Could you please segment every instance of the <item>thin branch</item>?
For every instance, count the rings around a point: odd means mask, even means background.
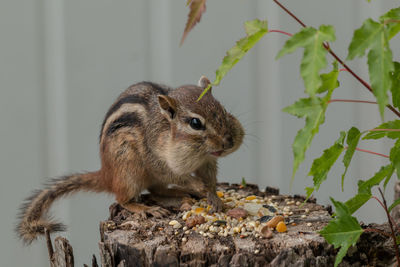
[[[278,30],[270,30],[267,32],[271,33],[276,32],[277,33],[281,33],[291,37],[292,36],[294,35],[292,34],[284,31]]]
[[[390,238],[392,237],[391,234],[385,232],[378,229],[372,228],[367,228],[362,231],[367,232],[376,232]]]
[[[373,101],[356,100],[346,99],[332,99],[328,102],[330,103],[335,102],[344,102],[359,103],[375,104],[377,104],[377,102]]]
[[[304,27],[306,27],[306,25],[292,13],[278,1],[277,0],[273,0],[276,4],[280,6],[283,10],[295,19],[298,23]]]
[[[368,130],[370,132],[376,132],[383,131],[396,132],[400,132],[400,129],[379,129],[376,128]]]
[[[381,156],[387,158],[389,158],[389,156],[383,154],[368,150],[357,148],[355,148],[355,150],[367,153],[376,155]],[[346,149],[349,147],[346,147],[348,146],[344,147]]]
[[[324,48],[349,72],[353,75],[352,76],[356,78],[360,83],[364,85],[364,87],[372,93],[373,93],[372,87],[364,80],[353,71],[349,66],[345,64],[343,60],[337,56],[335,52],[331,49],[328,43],[323,43]],[[291,12],[277,0],[272,0],[294,19],[303,27],[307,27],[305,23],[304,23],[296,16]],[[387,105],[388,108],[399,117],[400,117],[400,112],[396,110],[393,106],[389,105]]]
[[[398,245],[397,245],[395,232],[394,230],[392,221],[393,219],[390,214],[387,208],[387,205],[386,200],[382,191],[381,188],[378,188],[379,191],[381,195],[383,202],[385,211],[388,218],[388,220],[390,227],[392,235],[393,243],[396,254],[396,257],[398,265],[400,266],[400,255]]]

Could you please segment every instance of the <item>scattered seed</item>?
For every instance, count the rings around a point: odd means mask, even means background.
[[[176,220],[171,220],[169,223],[169,225],[173,226],[177,224],[178,224],[180,223]]]
[[[250,201],[256,199],[256,196],[254,195],[252,195],[247,197],[244,199]]]
[[[216,226],[226,226],[227,222],[228,221],[222,220],[217,220],[213,222],[213,225]]]
[[[282,221],[281,221],[277,224],[276,229],[277,231],[281,233],[284,232],[288,231],[287,230],[286,224]]]
[[[189,228],[191,228],[195,226],[200,224],[201,225],[205,223],[206,221],[204,217],[200,215],[197,215],[189,217],[186,221],[186,226]]]
[[[271,227],[266,226],[262,227],[262,228],[260,232],[261,236],[259,237],[261,237],[268,238],[266,239],[272,238],[273,234],[272,229],[270,228]]]
[[[263,205],[263,207],[268,209],[269,211],[273,213],[277,212],[277,211],[273,206],[269,205]]]
[[[247,211],[241,208],[236,208],[229,210],[227,213],[227,215],[232,217],[236,219],[239,219],[247,216]]]
[[[271,228],[275,228],[279,222],[284,221],[284,217],[279,215],[274,217],[271,220],[266,223],[267,226]]]
[[[272,216],[264,216],[260,218],[259,221],[260,223],[264,223],[267,222],[272,219]]]
[[[222,191],[218,191],[216,192],[218,197],[221,198],[225,197],[224,196],[224,193]]]

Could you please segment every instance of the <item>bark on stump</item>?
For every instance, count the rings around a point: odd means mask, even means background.
[[[170,210],[172,214],[167,218],[158,219],[150,218],[140,220],[116,204],[110,206],[110,219],[100,223],[101,241],[99,245],[100,249],[101,265],[105,267],[118,266],[207,266],[333,266],[337,250],[327,243],[318,233],[328,222],[331,216],[331,208],[316,204],[315,200],[307,203],[303,206],[291,205],[292,214],[288,218],[294,221],[295,225],[288,224],[288,231],[284,233],[274,232],[272,239],[257,238],[250,236],[242,238],[238,235],[223,237],[217,235],[213,238],[203,236],[197,233],[185,234],[182,228],[176,230],[168,224],[171,220],[177,220],[184,226],[184,221],[178,216],[181,199],[157,198],[145,195],[143,201],[148,204],[158,204]],[[340,266],[395,266],[395,256],[391,239],[373,232],[363,233],[356,246],[351,248]],[[240,185],[219,184],[224,189],[246,190],[252,194],[262,196],[279,193],[270,188],[261,193],[256,185],[249,185],[242,189]],[[281,205],[287,205],[285,200],[304,201],[304,196],[288,196],[276,195],[274,199]],[[374,227],[389,232],[388,225],[374,225]],[[310,209],[304,219],[305,209]],[[184,236],[188,241],[181,241]]]

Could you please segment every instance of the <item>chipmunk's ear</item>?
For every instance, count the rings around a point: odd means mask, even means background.
[[[200,80],[198,82],[198,86],[204,89],[206,89],[211,83],[207,77],[203,76],[201,76]],[[211,94],[211,87],[209,90]]]
[[[176,100],[172,98],[165,95],[158,95],[158,101],[161,108],[161,112],[170,120],[174,119],[176,114],[177,106]]]

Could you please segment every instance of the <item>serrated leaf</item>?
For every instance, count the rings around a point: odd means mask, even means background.
[[[235,46],[228,50],[226,55],[223,60],[222,63],[216,72],[216,78],[212,85],[218,85],[223,78],[232,68],[237,62],[241,60],[244,55],[268,32],[268,26],[266,21],[256,19],[254,20],[245,22],[245,26],[246,36],[238,41]],[[204,95],[211,88],[211,84],[203,91],[199,98],[200,100]]]
[[[388,43],[388,39],[385,31],[382,31],[379,40],[375,44],[368,54],[368,66],[371,85],[374,94],[376,98],[378,103],[381,116],[383,119],[384,110],[388,102],[387,91],[391,88],[392,84],[391,74],[394,69],[392,58],[392,53],[389,47]]]
[[[384,192],[385,194],[386,187],[391,178],[392,177],[395,170],[394,166],[393,165],[392,163],[391,168],[391,169],[386,176],[384,182]]]
[[[383,23],[387,25],[388,36],[390,40],[392,38],[400,31],[400,7],[392,9],[390,11],[380,17],[381,24],[382,23]]]
[[[344,148],[343,144],[345,136],[346,136],[345,132],[341,132],[339,139],[335,143],[335,144],[328,148],[324,150],[321,157],[314,160],[310,171],[308,175],[313,176],[314,188],[317,191],[324,180],[325,181],[329,172],[331,168],[338,158],[342,152]]]
[[[190,5],[190,11],[188,15],[188,18],[180,44],[182,45],[185,39],[188,34],[198,22],[200,22],[202,14],[206,11],[206,0],[191,0],[187,2],[187,5],[191,4]]]
[[[359,29],[355,30],[352,40],[348,49],[348,54],[347,59],[350,60],[354,59],[356,57],[360,57],[364,56],[366,50],[370,48],[379,38],[380,35],[383,28],[383,25],[374,21],[371,19],[367,19]]]
[[[333,26],[327,25],[321,25],[319,30],[309,27],[304,28],[299,32],[292,36],[285,44],[276,57],[279,58],[286,54],[293,52],[300,47],[304,47],[304,52],[300,67],[300,72],[305,84],[306,92],[312,97],[314,97],[322,83],[319,73],[321,69],[325,68],[327,63],[326,56],[327,51],[323,46],[323,42],[328,41],[335,41],[335,34]]]
[[[320,75],[322,83],[320,87],[317,91],[317,93],[321,93],[326,92],[326,91],[331,92],[335,89],[340,85],[338,80],[338,76],[339,74],[337,62],[335,61],[333,64],[333,69],[331,72],[322,74]]]
[[[394,71],[393,71],[391,76],[392,82],[391,90],[392,96],[392,102],[394,107],[399,108],[400,108],[400,63],[398,62],[394,62]]]
[[[342,176],[341,184],[342,190],[343,192],[344,186],[344,179],[351,161],[361,136],[361,132],[355,127],[352,127],[348,132],[346,142],[348,147],[343,158],[343,163],[345,167],[345,170]]]
[[[255,20],[245,22],[245,30],[247,36],[239,40],[234,47],[227,51],[227,55],[225,56],[221,65],[216,72],[216,78],[212,85],[218,85],[222,79],[231,68],[252,48],[268,31],[267,21],[262,21],[257,19]]]
[[[283,111],[287,112],[298,117],[306,117],[306,122],[304,128],[299,130],[292,145],[293,152],[294,156],[293,167],[293,171],[292,180],[301,162],[304,161],[305,153],[308,148],[309,147],[314,136],[319,130],[319,125],[323,123],[325,118],[326,102],[329,101],[324,99],[318,98],[312,99],[311,97],[306,99],[301,99],[294,103],[294,104],[283,109]]]
[[[357,195],[356,195],[347,201],[345,202],[346,208],[347,207],[350,214],[352,214],[356,211],[370,199],[372,195],[371,191],[372,187],[380,184],[382,180],[383,180],[389,175],[393,172],[393,168],[391,164],[388,165],[381,168],[373,177],[368,180],[364,181],[360,180],[358,182],[358,191]]]
[[[392,148],[390,152],[390,160],[392,163],[395,170],[397,174],[397,176],[400,180],[400,139],[398,139],[395,144]]]
[[[355,31],[349,49],[348,59],[351,59],[363,56],[368,49],[370,50],[368,54],[368,63],[371,86],[378,103],[381,116],[383,119],[384,110],[388,102],[387,92],[391,87],[391,73],[394,69],[392,58],[392,53],[389,46],[387,31],[385,24],[376,22],[371,19],[367,19],[360,28]]]
[[[385,137],[387,137],[391,139],[396,139],[400,138],[400,131],[372,131],[363,137],[363,139],[379,139]],[[400,120],[393,120],[395,121],[391,121],[384,123],[374,129],[390,129],[399,130],[400,128]]]
[[[305,202],[308,200],[314,191],[315,190],[314,187],[307,187],[305,188],[306,194],[306,198]]]
[[[335,267],[341,262],[343,258],[346,254],[349,247],[355,245],[363,231],[355,217],[352,217],[347,208],[344,204],[331,198],[331,200],[334,205],[336,209],[336,213],[337,217],[329,222],[329,224],[319,232],[325,239],[328,243],[333,244],[335,248],[340,248],[335,260]]]
[[[320,101],[310,98],[301,98],[292,105],[284,108],[283,111],[300,118],[311,116],[315,113],[320,111],[323,107],[322,108],[322,103],[321,99]]]
[[[400,198],[398,199],[397,199],[389,206],[388,210],[389,214],[393,208],[400,204]]]

